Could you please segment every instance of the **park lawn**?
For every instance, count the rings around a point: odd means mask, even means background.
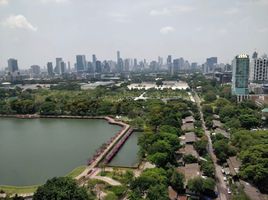
[[[0,185],[0,191],[2,190],[8,194],[23,194],[34,193],[40,185],[26,186],[10,186]],[[83,172],[86,168],[86,166],[79,166],[66,175],[66,177],[74,178]]]
[[[34,193],[37,189],[39,186],[40,185],[28,186],[7,186],[3,185],[3,187],[1,184],[0,189],[1,190],[2,190],[8,194],[25,194]]]
[[[86,168],[88,166],[83,165],[85,166],[80,166],[76,168],[66,175],[66,177],[74,178],[81,174]]]

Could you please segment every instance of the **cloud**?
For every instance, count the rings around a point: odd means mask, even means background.
[[[164,8],[160,10],[154,10],[156,9],[151,10],[149,14],[152,16],[167,16],[175,14],[186,13],[194,11],[195,9],[194,7],[185,5],[176,5],[178,6],[174,6],[170,8]]]
[[[0,6],[3,5],[7,5],[9,2],[9,0],[0,0]]]
[[[224,14],[229,15],[233,15],[238,13],[239,11],[237,8],[233,7],[231,8],[230,8],[224,11]]]
[[[11,15],[11,16],[4,20],[2,23],[4,26],[14,29],[23,29],[33,31],[37,31],[37,27],[33,26],[26,18],[25,16],[21,15]]]
[[[160,29],[160,33],[166,35],[164,34],[168,34],[175,31],[175,28],[171,26],[165,26],[167,27],[163,27]]]

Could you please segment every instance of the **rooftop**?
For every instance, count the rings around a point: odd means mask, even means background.
[[[185,133],[185,143],[191,143],[196,142],[197,139],[195,133],[193,132],[189,132]]]
[[[234,157],[229,157],[227,160],[228,165],[230,170],[231,175],[234,176],[238,174],[240,166],[241,166],[241,162],[238,160],[236,156],[232,156]]]
[[[191,179],[193,178],[201,175],[200,170],[200,166],[196,163],[192,163],[194,164],[187,164],[183,167],[178,167],[177,170],[179,172],[183,174],[184,174],[186,183]]]
[[[182,131],[193,131],[194,129],[194,123],[190,122],[191,123],[186,123],[181,126]]]

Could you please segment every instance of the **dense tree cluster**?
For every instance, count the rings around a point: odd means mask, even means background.
[[[232,144],[236,146],[239,150],[239,156],[242,162],[242,165],[240,171],[240,176],[245,179],[257,185],[261,189],[266,192],[268,192],[267,186],[268,180],[268,131],[258,131],[254,132],[248,131],[242,130],[244,131],[239,131],[234,133],[232,137]]]
[[[34,195],[33,200],[45,200],[50,199],[65,200],[69,199],[76,200],[89,200],[91,199],[84,187],[79,187],[73,179],[65,177],[61,177],[59,178],[54,178],[50,180],[47,181],[44,185],[39,187]]]

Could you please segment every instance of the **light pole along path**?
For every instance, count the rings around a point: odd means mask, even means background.
[[[116,120],[110,117],[105,117],[106,120],[110,123],[119,125],[123,127],[119,134],[115,137],[111,143],[105,148],[99,156],[95,158],[93,162],[88,166],[86,168],[81,174],[74,178],[79,182],[79,184],[83,183],[86,179],[90,177],[91,174],[94,174],[94,171],[93,171],[101,161],[110,151],[114,146],[128,131],[130,127],[130,125],[120,121],[116,121]]]
[[[199,97],[195,91],[193,91],[194,94],[194,98],[197,104],[200,114],[200,118],[202,123],[202,127],[208,139],[208,151],[213,161],[214,166],[215,170],[216,182],[217,188],[219,195],[217,199],[224,200],[228,200],[229,198],[227,191],[227,188],[223,178],[223,175],[221,171],[221,165],[220,167],[217,163],[217,158],[215,154],[214,154],[211,137],[210,138],[210,133],[207,129],[206,125],[205,124],[204,118],[200,103],[201,103],[201,101]]]

